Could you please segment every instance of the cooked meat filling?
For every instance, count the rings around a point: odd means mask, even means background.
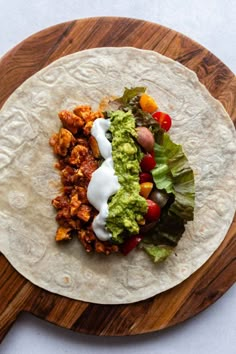
[[[96,141],[91,135],[91,129],[95,119],[103,117],[103,115],[100,111],[92,112],[91,107],[87,105],[75,107],[73,112],[64,110],[59,113],[59,117],[63,126],[58,133],[52,135],[49,142],[58,158],[58,162],[56,163],[55,167],[60,170],[63,189],[62,194],[53,199],[52,203],[57,211],[56,219],[59,225],[56,234],[56,242],[67,241],[77,236],[79,240],[87,252],[93,252],[108,254],[119,251],[119,247],[108,242],[102,242],[98,240],[92,229],[92,222],[97,213],[96,209],[88,202],[87,195],[87,188],[93,172],[99,167],[99,163],[100,153]]]

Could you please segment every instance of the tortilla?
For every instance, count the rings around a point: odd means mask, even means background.
[[[20,86],[5,103],[0,113],[0,196],[0,250],[18,272],[35,284],[49,291],[75,299],[104,304],[114,304],[129,303],[145,299],[173,287],[183,281],[204,264],[222,242],[234,216],[236,201],[236,155],[235,130],[232,122],[221,104],[211,96],[204,86],[198,80],[196,74],[180,64],[155,52],[129,48],[99,48],[80,52],[61,58],[34,75]],[[155,98],[161,110],[171,115],[173,123],[170,133],[173,141],[182,145],[195,174],[196,198],[194,221],[187,224],[187,228],[174,253],[162,264],[155,265],[143,251],[135,250],[125,257],[121,255],[102,256],[97,254],[88,255],[76,239],[67,244],[59,245],[54,241],[57,225],[51,200],[58,194],[60,186],[60,177],[54,166],[55,159],[48,141],[53,132],[57,132],[60,124],[56,113],[64,109],[70,109],[79,104],[91,104],[95,110],[104,96],[114,95],[121,96],[124,87],[147,86],[149,94]]]

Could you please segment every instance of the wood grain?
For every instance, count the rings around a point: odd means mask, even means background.
[[[208,261],[196,272],[177,287],[144,301],[128,305],[99,305],[73,300],[50,293],[32,284],[16,272],[4,257],[0,254],[0,339],[1,341],[21,311],[27,311],[43,319],[78,332],[99,335],[131,335],[154,331],[175,325],[195,315],[216,301],[236,281],[236,218],[233,223],[222,244]],[[30,37],[8,52],[0,61],[0,107],[17,87],[29,77],[53,61],[65,55],[89,48],[108,46],[129,46],[156,51],[180,62],[197,73],[199,79],[207,88],[214,97],[220,100],[235,123],[236,119],[236,79],[233,73],[218,59],[214,55],[197,43],[177,32],[156,24],[134,19],[109,17],[105,18],[100,17],[68,22],[44,30]]]

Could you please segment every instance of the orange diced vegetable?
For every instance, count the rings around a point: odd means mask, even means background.
[[[151,113],[155,112],[158,108],[158,106],[154,99],[150,96],[146,94],[142,94],[144,95],[141,95],[140,100],[139,102],[141,107],[143,111],[150,113]]]
[[[153,183],[151,182],[143,182],[145,183],[141,183],[140,186],[140,195],[147,199],[149,195],[153,188]]]

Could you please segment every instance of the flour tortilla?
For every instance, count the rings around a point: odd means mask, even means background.
[[[61,58],[34,75],[16,90],[6,102],[0,113],[0,245],[0,250],[19,273],[40,287],[71,298],[95,303],[108,304],[129,303],[145,299],[173,287],[183,281],[204,264],[222,242],[234,216],[236,201],[236,147],[234,126],[222,105],[212,97],[193,72],[176,62],[152,51],[146,51],[133,48],[101,48],[83,51]],[[70,109],[79,104],[91,104],[95,110],[103,97],[109,95],[121,95],[124,87],[147,86],[149,94],[155,98],[159,105],[160,110],[168,112],[173,118],[171,136],[174,141],[183,145],[184,150],[194,171],[196,187],[196,203],[194,221],[188,223],[186,231],[173,254],[164,263],[155,265],[143,251],[133,251],[128,256],[112,255],[108,257],[101,255],[88,255],[76,239],[64,245],[59,245],[53,240],[57,227],[55,220],[55,211],[51,205],[51,200],[59,194],[60,180],[58,172],[53,168],[55,160],[48,142],[51,135],[59,130],[60,122],[56,114],[63,109]]]

